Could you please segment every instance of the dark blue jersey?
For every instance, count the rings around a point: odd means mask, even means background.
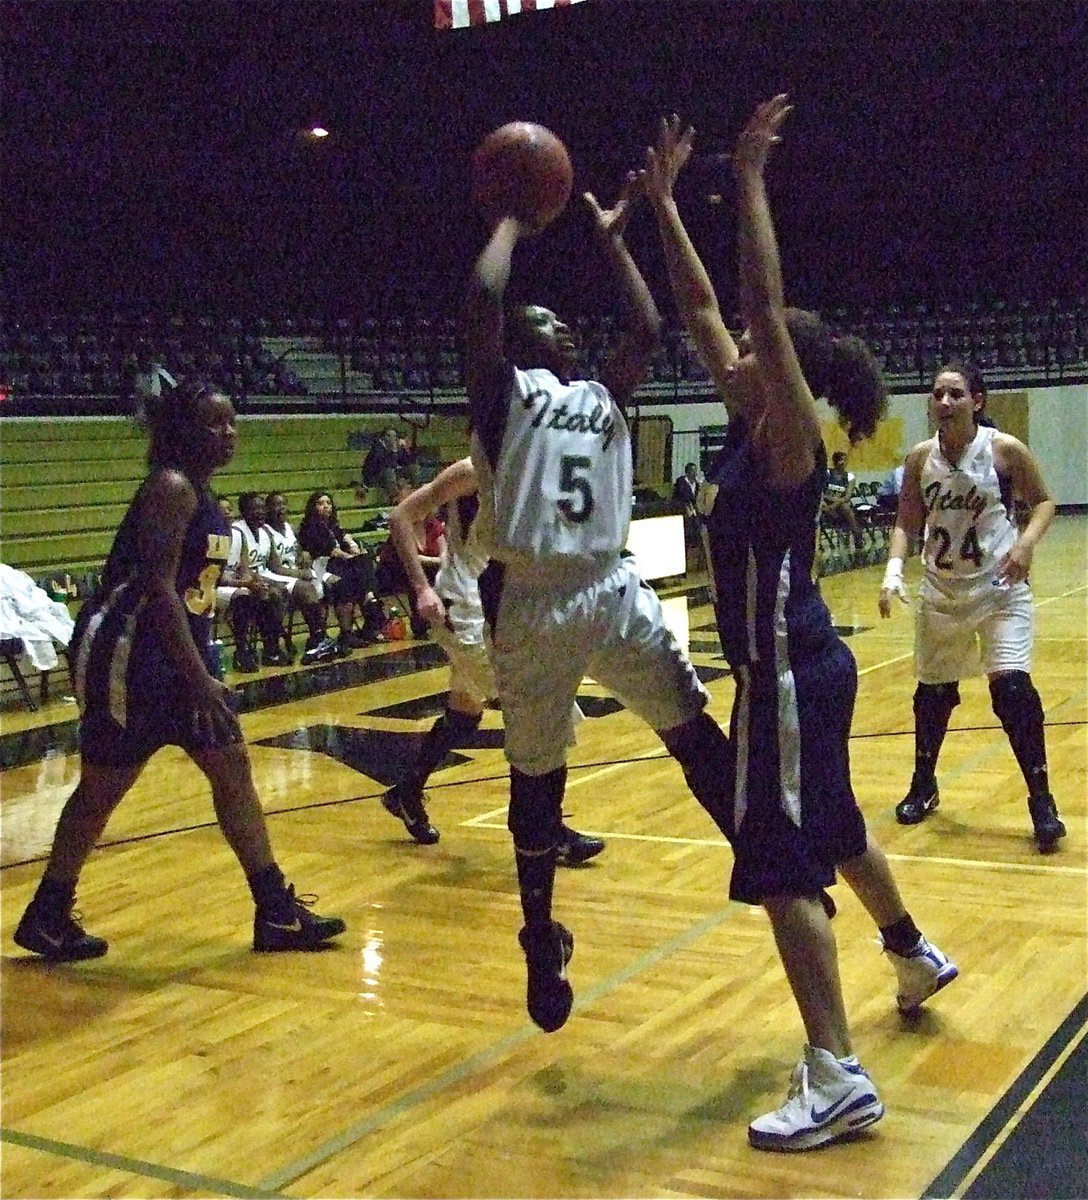
[[[857,684],[854,656],[833,630],[830,614],[812,577],[820,503],[826,475],[826,456],[821,446],[812,472],[800,486],[786,491],[772,489],[754,455],[746,423],[734,418],[711,479],[720,486],[708,524],[717,597],[716,614],[723,650],[735,674],[737,688],[730,726],[736,753],[732,821],[735,862],[730,888],[731,898],[757,904],[774,895],[817,895],[834,881],[836,865],[860,854],[866,846],[865,826],[850,785],[848,742]]]
[[[735,417],[730,423],[726,440],[709,478],[719,489],[707,524],[717,593],[717,623],[725,657],[733,669],[746,664],[753,673],[780,670],[801,657],[826,650],[835,639],[830,616],[812,576],[821,497],[826,475],[826,456],[821,445],[812,474],[798,487],[787,491],[772,489],[755,457],[745,420]]]
[[[179,686],[177,670],[166,652],[157,619],[147,607],[147,595],[139,583],[140,560],[138,511],[145,481],[122,521],[105,566],[100,591],[80,610],[72,645],[76,695],[82,706],[106,707],[119,725],[127,725],[126,713],[134,706],[145,709],[177,703]],[[199,492],[198,506],[187,526],[175,584],[186,611],[194,640],[201,651],[207,645],[215,605],[216,585],[230,549],[230,529],[210,491]]]

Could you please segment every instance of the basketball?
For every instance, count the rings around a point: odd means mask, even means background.
[[[559,216],[569,199],[573,181],[573,169],[566,147],[556,135],[539,124],[518,121],[506,124],[489,133],[475,150],[472,161],[472,199],[492,221],[510,214],[530,225],[537,232]]]

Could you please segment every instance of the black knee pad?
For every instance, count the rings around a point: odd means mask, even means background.
[[[1029,674],[1022,671],[1012,671],[995,676],[989,682],[992,708],[1005,730],[1022,727],[1032,720],[1042,722],[1044,718],[1040,697]]]
[[[562,806],[568,769],[564,766],[544,775],[532,776],[511,767],[511,790],[508,814],[508,828],[518,850],[533,852],[546,850],[557,844],[561,832]]]
[[[482,719],[482,713],[474,715],[447,708],[444,717],[453,745],[460,746],[469,740],[479,727]]]
[[[913,708],[916,720],[946,726],[951,713],[960,703],[960,696],[957,682],[934,684],[918,683],[913,698]]]

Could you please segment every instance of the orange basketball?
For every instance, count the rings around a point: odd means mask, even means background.
[[[491,132],[474,151],[472,162],[472,197],[491,220],[511,214],[539,231],[556,218],[568,202],[573,184],[573,170],[566,147],[557,136],[539,124],[518,121],[506,124]]]

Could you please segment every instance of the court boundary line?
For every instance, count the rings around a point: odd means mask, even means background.
[[[248,1200],[270,1200],[278,1194],[265,1188],[160,1164],[24,1132],[6,1127],[0,1127],[0,1142],[6,1143],[52,1155],[70,1161],[122,1171],[140,1178],[150,1178],[198,1191]]]
[[[989,1160],[991,1147],[994,1153],[1014,1130],[1018,1121],[1029,1109],[1057,1070],[1079,1042],[1076,1034],[1088,1027],[1088,993],[1078,1002],[1006,1091],[944,1168],[922,1193],[920,1200],[946,1200],[961,1193],[961,1189],[970,1185]]]

